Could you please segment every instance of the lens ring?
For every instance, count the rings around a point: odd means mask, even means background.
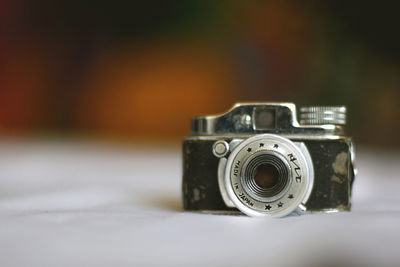
[[[290,183],[289,174],[291,170],[289,165],[284,157],[275,152],[271,151],[262,151],[251,156],[244,165],[243,170],[241,177],[241,181],[243,188],[251,197],[260,201],[269,202],[274,200],[280,197],[282,192]],[[277,183],[270,187],[262,187],[256,183],[255,176],[257,169],[263,165],[269,165],[273,167],[278,171]]]
[[[284,137],[273,134],[261,134],[250,137],[244,140],[234,148],[227,159],[224,174],[224,185],[227,195],[234,206],[247,215],[252,216],[282,217],[294,211],[302,203],[306,203],[312,191],[314,179],[314,171],[311,157],[304,142],[294,142]],[[257,168],[264,163],[269,164],[276,169],[281,180],[276,182],[274,185],[264,187],[257,184],[254,178]],[[280,159],[286,164],[288,164],[288,181],[281,191],[281,188],[285,182],[285,169],[280,166],[279,161],[273,159],[268,156],[260,156],[268,153]],[[264,198],[262,194],[268,192],[272,194],[272,190],[276,195]]]

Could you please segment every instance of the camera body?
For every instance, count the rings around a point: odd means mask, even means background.
[[[350,137],[345,136],[344,129],[346,117],[346,107],[307,107],[300,110],[300,124],[297,119],[295,104],[290,103],[239,103],[224,114],[219,115],[196,117],[192,120],[191,135],[185,138],[183,145],[183,170],[182,193],[184,210],[218,213],[233,213],[242,212],[250,216],[282,217],[291,213],[349,211],[351,206],[351,190],[355,175],[353,142]]]

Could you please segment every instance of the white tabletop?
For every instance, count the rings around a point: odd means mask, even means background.
[[[243,216],[215,215],[183,212],[180,204],[181,160],[180,146],[119,145],[80,142],[18,141],[2,140],[0,144],[0,266],[213,266],[400,266],[400,260],[400,153],[359,149],[357,161],[359,174],[354,185],[352,212],[295,216],[278,219],[256,219]]]

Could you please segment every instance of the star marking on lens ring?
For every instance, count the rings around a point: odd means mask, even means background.
[[[294,197],[293,194],[289,194],[288,198],[291,199],[295,198]]]
[[[281,203],[280,201],[278,204],[278,207],[282,207],[283,205],[282,201]]]
[[[265,210],[270,210],[272,207],[269,205],[265,205]]]
[[[276,149],[280,147],[278,146],[280,145],[276,144],[272,147],[275,148],[276,148]]]
[[[250,148],[248,148],[247,151],[250,152],[253,150]]]
[[[260,142],[259,147],[264,147],[264,143],[261,143]]]

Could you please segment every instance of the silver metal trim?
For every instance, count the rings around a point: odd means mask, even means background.
[[[302,114],[305,116],[311,115],[313,119],[318,118],[324,118],[330,121],[318,124],[314,123],[310,124],[302,124],[298,122],[296,107],[294,103],[257,102],[255,103],[237,103],[226,112],[221,114],[195,117],[192,121],[192,135],[251,135],[264,133],[268,133],[281,135],[286,134],[292,134],[294,135],[301,134],[309,136],[312,135],[342,135],[344,131],[343,125],[335,125],[335,120],[330,120],[338,116],[331,117],[336,113],[342,120],[343,113],[338,112],[334,113],[326,111],[315,111],[312,114],[313,109]],[[255,115],[255,111],[261,107],[270,110],[274,110],[275,118],[275,127],[269,128],[257,127]],[[329,109],[329,107],[321,107],[316,110],[325,109]],[[345,124],[340,121],[338,124]]]
[[[296,210],[300,203],[306,203],[312,190],[314,179],[314,172],[311,158],[305,145],[295,144],[291,141],[278,135],[266,134],[261,135],[257,135],[247,139],[240,143],[229,156],[225,168],[225,189],[230,199],[237,208],[244,213],[250,216],[257,217],[281,217],[287,215]],[[271,210],[272,211],[261,211],[259,207],[269,203],[262,202],[258,203],[255,199],[250,199],[254,204],[254,208],[251,208],[246,204],[241,201],[235,192],[242,189],[234,189],[231,180],[233,176],[231,171],[234,161],[236,161],[236,156],[240,153],[244,153],[243,149],[260,140],[265,140],[262,142],[271,142],[273,143],[278,142],[287,153],[286,149],[295,155],[298,160],[298,163],[301,167],[301,172],[304,183],[299,184],[295,183],[297,189],[293,189],[296,193],[300,193],[294,199],[286,202],[288,206],[284,208]],[[271,202],[271,205],[278,201],[283,201],[282,199]],[[292,170],[292,180],[294,174]],[[246,193],[247,199],[249,197]]]
[[[346,106],[313,106],[311,107],[304,107],[300,108],[300,123],[307,125],[346,125]]]
[[[226,141],[222,140],[219,140],[214,143],[212,148],[212,152],[214,155],[215,156],[221,158],[225,156],[229,151],[229,145]],[[224,148],[224,151],[220,152],[217,151],[217,146],[220,146],[221,144]]]
[[[278,135],[292,140],[332,140],[345,139],[349,138],[347,136],[339,135],[309,135],[311,136],[305,135],[283,134]],[[237,140],[242,139],[241,141],[244,139],[250,138],[250,137],[254,136],[254,134],[252,135],[217,135],[209,136],[205,135],[193,136],[189,136],[184,139],[189,140],[206,140],[225,139],[234,138]]]
[[[309,166],[309,171],[310,181],[312,184],[313,185],[314,183],[314,169],[312,159],[310,154],[306,146],[303,142],[292,142],[296,145],[297,145],[300,150],[304,156],[307,163],[308,168]],[[311,194],[313,186],[310,187],[308,188],[301,204],[299,204],[304,206],[302,207],[307,207],[302,203],[307,203],[308,200]]]
[[[224,202],[226,206],[231,208],[235,208],[235,206],[229,197],[226,190],[224,181],[225,171],[227,160],[226,158],[221,158],[218,165],[218,183],[221,195]]]

